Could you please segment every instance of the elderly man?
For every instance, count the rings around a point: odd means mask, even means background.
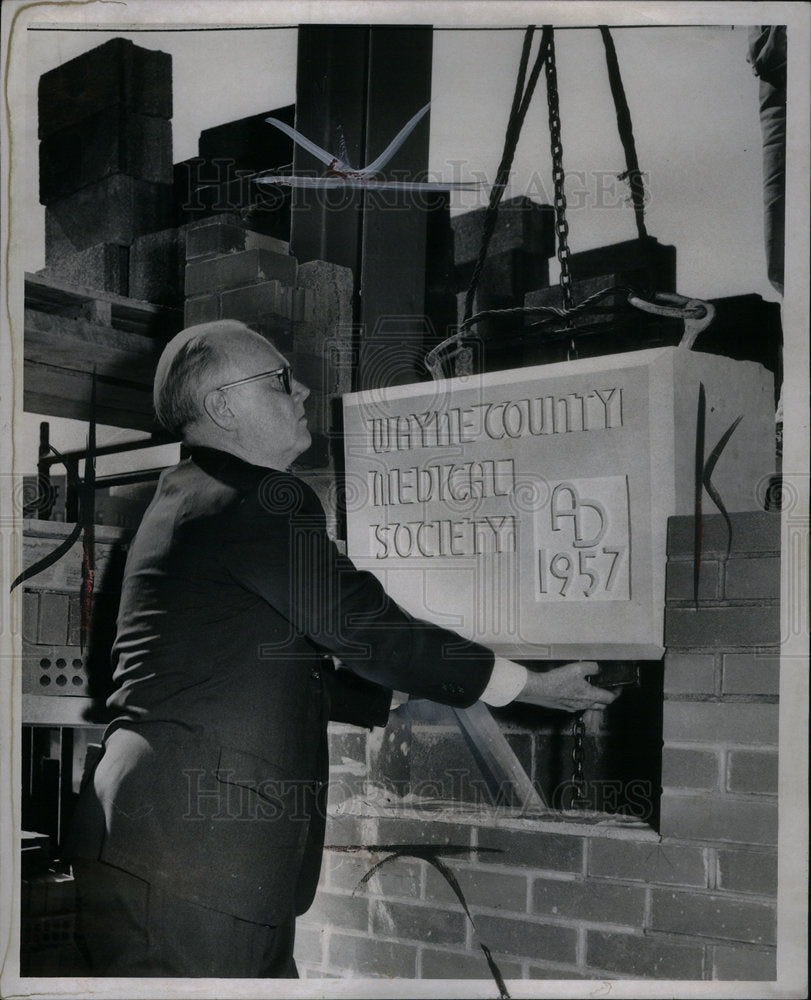
[[[103,755],[81,793],[66,854],[73,858],[79,896],[81,929],[94,974],[123,976],[294,977],[293,944],[295,917],[309,907],[315,892],[323,847],[327,767],[327,722],[331,717],[368,726],[386,724],[393,689],[456,706],[505,704],[514,699],[571,711],[605,707],[615,695],[592,686],[586,678],[596,665],[580,662],[537,675],[443,629],[413,619],[388,598],[378,581],[341,556],[327,535],[323,510],[311,489],[286,470],[311,444],[304,405],[309,393],[274,346],[240,322],[220,321],[186,329],[167,346],[157,367],[153,400],[159,421],[188,444],[192,456],[164,473],[130,550],[123,584],[115,650],[115,690],[108,702],[118,715],[105,732]],[[330,653],[346,667],[334,671]]]

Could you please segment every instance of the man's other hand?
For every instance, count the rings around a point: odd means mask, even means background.
[[[515,701],[564,711],[577,712],[588,710],[603,710],[618,697],[619,692],[606,690],[592,685],[586,678],[598,672],[598,664],[592,660],[571,663],[545,672],[528,671],[527,683]]]

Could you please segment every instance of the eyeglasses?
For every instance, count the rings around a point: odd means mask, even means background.
[[[216,388],[220,391],[230,388],[250,383],[266,378],[274,376],[279,377],[286,394],[292,395],[292,387],[291,366],[284,366],[273,370],[264,372],[225,384]]]

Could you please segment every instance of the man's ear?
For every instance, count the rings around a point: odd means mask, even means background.
[[[204,399],[203,403],[205,411],[209,417],[215,424],[223,429],[228,430],[232,429],[236,418],[229,404],[226,394],[220,390],[215,389],[207,393]]]

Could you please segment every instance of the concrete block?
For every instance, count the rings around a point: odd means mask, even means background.
[[[208,161],[231,159],[236,168],[251,171],[267,170],[293,163],[293,141],[281,131],[267,123],[266,118],[273,117],[291,126],[295,124],[295,105],[280,108],[205,129],[200,134],[198,146],[199,157]]]
[[[766,752],[737,750],[729,753],[727,763],[727,790],[733,792],[760,794],[778,794],[778,752]]]
[[[736,843],[771,846],[777,843],[777,803],[772,800],[713,795],[708,793],[678,794],[665,789],[661,798],[661,832],[664,837],[685,840],[714,840]]]
[[[171,187],[118,174],[87,186],[73,194],[50,203],[46,209],[46,265],[50,265],[65,253],[86,249],[100,243],[117,243],[128,247],[136,237],[169,228],[172,223]]]
[[[308,927],[298,920],[296,930],[294,954],[297,965],[321,966],[323,962],[324,945],[327,931],[326,927]]]
[[[618,840],[593,838],[589,840],[588,874],[592,876],[638,881],[645,883],[683,885],[705,887],[708,881],[705,854],[703,848],[670,843],[644,844]]]
[[[68,630],[69,594],[43,591],[40,594],[37,643],[44,645],[50,644],[61,645],[66,644]]]
[[[726,890],[777,897],[778,879],[777,854],[773,853],[766,853],[748,850],[718,850],[718,888]]]
[[[318,354],[332,352],[345,359],[344,363],[351,366],[352,336],[352,313],[353,279],[351,270],[342,266],[322,261],[310,261],[298,266],[297,283],[306,293],[304,322],[296,331],[296,349]]]
[[[172,126],[169,120],[142,115],[119,107],[109,107],[42,140],[39,149],[39,199],[45,205],[74,193],[87,185],[120,173],[146,181],[170,185],[173,181],[172,148]]]
[[[652,891],[651,928],[672,933],[773,945],[776,937],[776,912],[773,904],[734,899],[717,894],[702,894],[656,889]]]
[[[330,888],[362,892],[370,898],[379,897],[386,899],[419,899],[421,895],[421,882],[423,870],[428,867],[427,863],[412,858],[400,857],[386,864],[367,882],[361,887],[361,879],[380,859],[380,855],[363,852],[333,852],[327,859],[327,878]]]
[[[704,654],[683,652],[668,652],[665,657],[664,682],[664,694],[714,694],[716,690],[716,681],[715,658],[713,654]]]
[[[505,251],[519,249],[548,258],[555,255],[554,228],[554,211],[552,206],[537,204],[525,196],[504,200],[499,208],[496,226],[487,253],[495,255]],[[479,209],[452,217],[451,221],[454,237],[454,257],[456,265],[476,261],[480,248],[486,209]]]
[[[484,865],[496,864],[511,867],[527,867],[542,870],[573,872],[579,875],[583,869],[583,840],[579,837],[542,833],[528,833],[490,828],[481,828],[479,832],[479,862]]]
[[[192,295],[215,290],[223,291],[273,280],[279,281],[283,285],[293,286],[296,280],[296,261],[294,257],[260,249],[255,249],[221,255],[213,258],[195,259],[186,264],[186,295]]]
[[[379,899],[370,902],[371,924],[371,933],[378,937],[391,937],[434,945],[452,945],[461,946],[465,944],[467,917],[459,910],[457,902],[455,910],[445,910],[430,906]]]
[[[475,919],[480,938],[492,952],[525,958],[575,964],[578,932],[576,928],[526,919],[514,919],[479,913]]]
[[[780,596],[780,578],[781,560],[777,556],[742,559],[731,558],[726,565],[724,595],[729,600],[743,599],[750,600],[772,600]]]
[[[520,304],[528,292],[548,284],[549,278],[549,268],[547,255],[528,252],[522,248],[515,248],[489,254],[482,269],[478,287],[485,296],[500,296],[506,300],[505,304]],[[458,291],[466,291],[472,278],[474,261],[455,268],[455,286]]]
[[[743,946],[719,945],[714,948],[712,975],[713,980],[740,981],[772,981],[777,979],[776,958],[776,949],[757,949]]]
[[[38,272],[45,276],[51,276],[78,286],[101,291],[106,291],[125,296],[129,295],[129,248],[115,243],[101,243],[83,250],[61,254],[47,267]]]
[[[646,889],[640,887],[620,886],[580,879],[572,881],[566,880],[535,879],[533,884],[531,912],[538,915],[611,924],[625,924],[634,927],[641,926],[644,918]]]
[[[779,695],[779,680],[780,664],[778,655],[763,655],[755,653],[728,653],[723,655],[722,689],[724,694],[757,694],[769,696]]]
[[[279,332],[292,339],[291,324],[291,300],[290,289],[283,287],[277,280],[270,280],[244,287],[223,291],[220,295],[220,310],[223,317],[238,319],[248,323],[254,330],[260,322],[271,334],[270,338],[275,343]]]
[[[186,252],[188,260],[204,256],[243,251],[249,249],[263,249],[289,256],[289,244],[269,236],[246,229],[239,217],[224,214],[205,219],[186,227]]]
[[[778,732],[778,706],[774,704],[759,704],[731,702],[678,702],[670,700],[664,702],[663,717],[663,738],[665,742],[697,742],[717,744],[777,744]]]
[[[719,607],[667,608],[665,615],[665,644],[669,647],[699,647],[720,649],[726,647],[775,647],[780,643],[779,596],[776,592],[773,602],[767,606]]]
[[[358,934],[354,935],[333,931],[330,937],[328,948],[328,967],[349,970],[355,975],[380,975],[389,978],[416,978],[417,946],[389,941],[383,941]]]
[[[184,326],[189,326],[220,319],[220,296],[216,294],[204,294],[186,298],[184,305]]]
[[[526,875],[497,871],[479,866],[474,867],[454,865],[453,871],[468,905],[474,909],[482,908],[503,910],[518,914],[527,912],[527,897],[528,883]],[[452,903],[457,898],[446,879],[433,868],[426,870],[425,899],[447,905]]]
[[[748,511],[740,510],[731,515],[732,528],[731,541],[731,551],[733,555],[746,553],[779,555],[781,544],[780,514],[753,510]],[[715,556],[726,556],[730,535],[725,521],[721,515],[707,512],[702,520],[701,550],[704,558]],[[671,517],[668,524],[667,550],[669,556],[692,557],[694,548],[694,519],[691,515]],[[737,429],[731,440],[738,434]]]
[[[467,979],[490,980],[492,974],[481,951],[468,952],[436,949],[426,947],[421,950],[421,970],[423,979],[447,979],[460,980]],[[522,963],[503,958],[500,954],[497,959],[497,965],[502,976],[505,980],[522,978]],[[568,978],[565,974],[559,978]]]
[[[704,963],[704,946],[699,943],[675,944],[644,936],[594,930],[589,929],[586,934],[586,965],[590,969],[613,973],[622,978],[644,978],[698,980],[703,979]]]
[[[39,139],[44,138],[106,108],[117,105],[140,114],[166,119],[172,119],[172,61],[170,55],[161,51],[143,48],[124,38],[115,38],[41,75],[38,88]]]
[[[155,304],[177,306],[184,301],[185,237],[179,230],[172,228],[160,232],[147,234],[135,239],[130,249],[129,273],[130,297]]]
[[[29,643],[37,643],[39,608],[39,592],[31,590],[23,589],[22,602],[22,641]]]
[[[714,790],[719,789],[721,784],[719,754],[708,751],[681,749],[664,746],[662,758],[662,786],[673,788],[688,788]]]

